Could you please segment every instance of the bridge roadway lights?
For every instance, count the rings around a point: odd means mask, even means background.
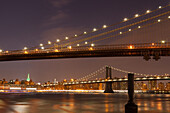
[[[106,82],[105,85],[105,89],[104,93],[114,93],[112,89],[112,82]],[[111,76],[111,67],[106,66],[106,79],[111,78],[109,79],[113,78]]]
[[[134,103],[133,98],[134,100],[134,74],[129,73],[128,76],[128,92],[129,100],[127,104],[125,106],[125,113],[138,113],[138,106]]]

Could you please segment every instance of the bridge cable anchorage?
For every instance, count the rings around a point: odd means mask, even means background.
[[[169,3],[168,5],[163,7],[161,6],[159,6],[159,8],[149,12],[150,13],[146,13],[139,15],[140,14],[135,14],[135,16],[131,18],[127,19],[129,20],[136,19],[134,18],[140,17],[145,15],[150,14],[157,11],[165,8],[169,6]],[[127,21],[122,21],[108,26],[106,28],[106,25],[105,25],[101,28],[96,31],[98,31],[109,27],[114,26],[118,24],[120,24],[125,22]],[[55,43],[57,42],[54,42],[48,41],[48,44],[45,45],[57,44]],[[82,33],[84,34],[76,35],[76,38],[77,37],[87,34],[87,32]],[[35,49],[39,47],[40,46],[37,47],[36,45],[35,47],[31,47],[30,50]],[[93,33],[93,31],[89,32],[88,31],[88,35],[90,33]],[[66,37],[65,40],[68,40],[70,38]],[[75,36],[73,37],[71,38],[75,38]],[[137,16],[136,17],[136,15],[137,15]],[[105,26],[105,27],[104,28],[104,26]],[[38,50],[39,49],[37,49],[37,50]]]
[[[78,81],[86,79],[89,79],[93,77],[97,76],[97,75],[102,73],[106,71],[105,70],[104,71],[105,67],[103,67],[99,69],[98,70],[91,73],[81,78],[77,79]]]
[[[78,43],[83,42],[87,40],[88,40],[101,36],[106,35],[113,32],[118,31],[123,29],[128,28],[132,26],[137,25],[141,23],[146,22],[150,20],[154,19],[167,14],[170,13],[170,11],[163,13],[152,17],[150,18],[145,19],[134,23],[132,24],[127,25],[116,29],[114,29],[110,31],[109,31],[99,34],[89,37],[79,40],[71,42],[61,45],[61,47],[65,47],[65,46]],[[121,34],[123,33],[124,35],[124,32],[121,32]],[[131,28],[131,30],[129,32],[133,30]],[[119,35],[120,35],[120,34],[116,34]],[[87,44],[82,44],[85,45]],[[141,26],[140,27],[141,29]]]
[[[131,73],[135,75],[148,77],[151,76],[164,76],[164,75],[152,74],[144,74],[132,72],[127,71],[113,67],[111,65],[111,69],[116,71],[126,73],[126,74]],[[168,75],[170,74],[166,74]],[[166,75],[165,75],[165,76],[166,76]]]
[[[145,13],[140,15],[139,14],[135,14],[135,16],[131,18],[127,19],[129,20],[136,19],[138,17],[139,17],[150,14],[161,9],[164,9],[165,8],[169,6],[169,5],[162,7],[162,5],[160,9],[160,5],[159,8],[152,11],[149,10],[149,13]],[[98,28],[96,31],[102,30],[106,28],[107,28],[118,25],[119,24],[126,22],[127,21],[122,21],[108,26],[104,25],[102,28]],[[87,33],[86,31],[79,35],[77,35],[73,37],[71,37],[71,39],[74,38],[78,38],[80,36],[92,33],[94,33],[94,28],[93,31]],[[67,40],[68,38],[69,37],[64,38]],[[148,11],[148,10],[147,9],[147,11]],[[64,39],[64,41],[65,41],[65,40]]]

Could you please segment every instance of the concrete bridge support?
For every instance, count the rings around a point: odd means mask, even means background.
[[[104,93],[113,93],[112,86],[112,82],[106,82],[105,85],[105,89]],[[106,66],[106,79],[112,79],[111,72],[111,67]]]
[[[134,103],[133,98],[134,100],[134,74],[129,73],[128,76],[128,92],[129,100],[127,104],[125,106],[125,113],[138,113],[138,106]]]

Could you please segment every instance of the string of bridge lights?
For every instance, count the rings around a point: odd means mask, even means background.
[[[145,14],[142,15],[136,14],[135,17],[129,19],[125,18],[124,18],[123,22],[125,22],[132,19],[139,17],[152,12],[157,11],[155,10],[153,11],[147,10]],[[114,24],[109,26],[103,25],[104,26],[100,29],[98,29],[94,28],[92,32],[90,32],[90,33],[94,32],[98,30],[104,29],[112,26],[116,24]],[[74,38],[80,36],[84,35],[83,34],[77,35],[76,33],[75,37],[72,38]],[[83,45],[86,45],[90,42],[85,41]],[[67,47],[68,49],[72,49],[72,47],[70,46]],[[163,8],[162,6],[159,6],[159,9]],[[64,44],[67,45],[65,46],[70,45],[70,42],[68,44]],[[92,46],[96,45],[92,43],[91,46]],[[87,34],[87,32],[84,32],[84,34]],[[80,46],[80,44],[77,44],[77,46]],[[168,6],[165,6],[164,9],[166,7]],[[66,37],[67,39],[69,38],[67,37]],[[121,23],[122,23],[122,22],[121,21]],[[139,25],[139,27],[140,27],[140,26]],[[129,30],[130,30],[130,29],[129,28]],[[120,33],[121,35],[121,32]],[[77,42],[77,41],[76,40],[76,42]]]
[[[97,40],[92,41],[94,43],[94,42],[97,42],[102,40],[108,39],[108,38],[113,38],[113,37],[119,36],[119,35],[122,35],[122,34],[127,34],[128,32],[134,31],[148,26],[150,26],[154,24],[158,23],[166,20],[160,20],[159,18],[156,22],[153,22],[153,23],[148,23],[149,24],[143,25],[143,26],[137,26],[137,28],[134,28],[134,29],[130,29],[128,31],[125,31],[125,32],[120,32],[117,34],[108,37],[104,37],[105,38],[97,39]],[[165,40],[161,40],[161,43],[164,44],[166,42]],[[130,49],[134,49],[130,47]],[[154,45],[154,43],[151,44]],[[92,48],[90,50],[93,50]],[[166,19],[167,20],[167,19]]]
[[[131,73],[135,75],[148,77],[149,76],[163,76],[165,75],[153,74],[144,74],[138,73],[127,71],[113,67],[111,65],[111,69],[112,69],[119,72],[126,73],[126,74]],[[167,75],[169,75],[168,73]]]
[[[135,25],[146,21],[150,19],[146,19],[141,21],[140,21],[126,26],[112,30],[107,32],[103,33],[90,37],[83,39],[73,42],[71,43],[73,44],[79,42],[83,42],[83,41],[91,39],[97,37],[110,33],[116,31],[129,27]],[[95,40],[90,42],[93,44],[91,44],[92,48],[94,46],[94,42],[106,39],[109,38],[113,37],[113,36],[109,36],[111,37],[108,37],[96,40],[96,41]],[[128,31],[124,32],[120,31],[118,34],[114,35],[115,36],[121,35],[128,32],[133,31],[131,30],[133,29],[128,29]],[[164,15],[170,12],[170,11],[163,14],[159,15],[158,15],[154,17],[150,18],[152,19],[157,17],[160,16]],[[143,28],[147,25],[150,25],[148,24],[142,26],[138,26],[137,25],[137,29]],[[161,19],[158,19],[156,22],[156,23],[161,22]],[[132,30],[137,30],[136,29],[136,27],[135,29]],[[84,45],[86,44],[82,44],[82,46]],[[170,18],[170,16],[167,17]],[[153,24],[155,24],[154,22]]]
[[[79,79],[77,79],[77,81],[88,80],[91,78],[92,78],[100,74],[105,72],[106,71],[106,67],[109,67],[107,66],[108,65],[104,66],[96,71],[89,74]],[[127,73],[125,74],[131,73],[138,76],[146,76],[144,77],[152,76],[150,77],[155,76],[163,76],[165,75],[153,74],[155,75],[151,74],[143,74],[134,72],[126,71],[118,68],[112,67],[114,66],[109,66],[112,70],[124,73]],[[168,75],[170,74],[165,74]]]
[[[159,6],[158,9],[152,10],[154,11],[148,10],[143,14],[139,15],[140,14],[135,14],[135,16],[131,18],[127,19],[129,18],[124,18],[123,21],[119,22],[119,24],[127,21],[130,20],[134,19],[147,14],[157,11],[157,10],[165,8],[169,6],[169,5],[163,7],[161,6]],[[116,25],[117,24],[113,24],[109,26],[105,25],[102,26],[104,27],[97,29],[98,28],[94,28],[91,32],[88,32],[84,31],[83,34],[78,35],[76,34],[75,33],[74,37],[68,38],[70,37],[65,37],[65,40],[69,40],[69,39],[78,37],[84,35],[92,33],[106,28]],[[60,39],[56,39],[56,41],[56,42],[55,42],[48,41],[48,44],[45,44],[45,45],[41,43],[40,45],[39,45],[42,50],[46,49],[45,48],[44,46],[46,45],[57,44],[55,43],[57,42],[58,43],[62,41]],[[26,50],[24,51],[28,50],[28,47],[24,47],[23,50]],[[84,44],[86,45],[90,42],[85,41]],[[96,45],[93,43],[91,43],[92,48],[94,46]],[[71,49],[73,47],[69,46],[68,45],[68,49]],[[1,50],[0,48],[0,53],[3,52],[2,48]],[[37,47],[35,50],[36,51],[38,51]],[[80,46],[80,44],[77,44],[77,46]],[[170,16],[167,17],[170,18]],[[157,20],[160,21],[160,20],[161,19]],[[137,27],[140,28],[140,26]],[[131,31],[131,29],[128,30]],[[119,33],[122,34],[122,32]],[[34,48],[33,46],[32,48]],[[6,52],[8,52],[7,50]]]

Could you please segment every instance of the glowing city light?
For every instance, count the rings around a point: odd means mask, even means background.
[[[28,51],[24,51],[24,54],[28,54]]]
[[[153,42],[152,45],[155,45]]]
[[[41,47],[41,49],[46,49],[43,47]]]
[[[80,46],[80,44],[77,44],[77,46]]]
[[[51,43],[51,41],[48,41],[49,46]]]
[[[141,28],[141,26],[138,26],[138,28]]]
[[[79,35],[76,34],[73,36],[77,37]]]
[[[91,46],[93,47],[95,44],[92,43]]]
[[[43,45],[41,42],[40,46],[42,47]]]
[[[167,17],[170,19],[170,16]]]
[[[131,29],[128,30],[131,31]]]
[[[106,28],[108,26],[104,25],[103,24],[103,28]]]
[[[84,33],[85,34],[87,34],[86,30]]]
[[[122,32],[119,33],[122,34]]]
[[[160,18],[159,20],[158,18],[158,22],[161,22]]]
[[[60,39],[57,39],[56,42],[60,42]]]
[[[85,42],[85,44],[88,44],[88,42]]]
[[[70,38],[66,37],[64,38],[67,40]]]
[[[38,51],[38,49],[35,49],[35,51]]]
[[[25,47],[24,46],[24,50],[27,50],[29,48]]]
[[[93,50],[92,46],[91,48],[90,46],[89,50]]]
[[[163,40],[160,42],[164,44],[165,42],[165,40]]]
[[[3,52],[2,48],[1,50],[0,48],[0,53]]]
[[[59,50],[57,49],[55,49],[55,52],[59,52]]]
[[[134,49],[134,47],[135,46],[131,45],[127,48],[132,49]]]
[[[72,49],[72,46],[69,46],[66,48],[71,49]]]

